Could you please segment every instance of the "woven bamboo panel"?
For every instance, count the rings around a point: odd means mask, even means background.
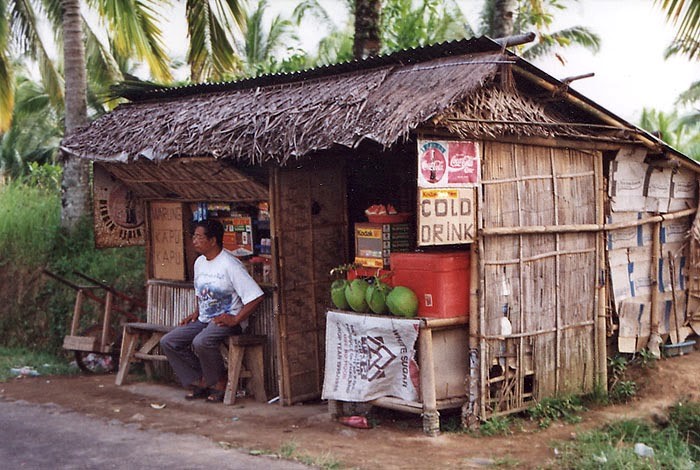
[[[594,340],[596,237],[590,233],[556,233],[556,226],[568,224],[593,224],[596,220],[594,166],[596,156],[573,150],[511,144],[489,143],[484,145],[482,219],[484,228],[541,226],[553,228],[551,233],[483,236],[482,278],[484,287],[482,329],[482,411],[485,415],[502,414],[526,408],[534,400],[563,393],[585,393],[593,390],[595,347]],[[500,338],[501,319],[505,313],[511,321],[513,336]]]
[[[276,172],[274,190],[275,233],[280,263],[279,275],[280,289],[280,313],[279,318],[281,395],[282,403],[287,405],[320,396],[322,381],[325,341],[325,315],[329,303],[330,269],[347,261],[347,224],[345,204],[344,167],[340,165],[330,166],[311,166],[307,168],[285,169]]]

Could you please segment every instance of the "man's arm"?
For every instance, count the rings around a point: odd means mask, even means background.
[[[180,326],[185,325],[194,321],[198,319],[199,315],[198,307],[198,303],[195,307],[195,308],[194,312],[193,312],[182,320],[179,324]]]
[[[224,314],[214,317],[212,321],[219,326],[234,326],[238,325],[249,317],[255,310],[262,301],[265,295],[263,294],[243,306],[238,315]]]

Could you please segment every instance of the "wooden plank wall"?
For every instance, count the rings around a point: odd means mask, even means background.
[[[597,222],[595,160],[600,154],[567,149],[499,143],[484,143],[481,225],[485,228],[514,227],[513,235],[486,235],[481,238],[481,255],[480,264],[483,294],[479,321],[481,362],[481,417],[527,409],[533,400],[568,392],[586,393],[594,387],[596,282],[595,269],[597,263],[596,236],[594,232],[556,233],[556,225],[593,224]],[[504,312],[510,318],[513,334],[503,339],[500,327]],[[520,227],[542,226],[553,228],[549,233],[517,233]]]

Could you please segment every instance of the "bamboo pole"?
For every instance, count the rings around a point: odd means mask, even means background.
[[[546,334],[555,333],[558,328],[548,328],[534,331],[530,331],[523,333],[513,333],[507,337],[511,338],[532,337],[541,335]],[[594,320],[587,320],[589,321],[580,322],[560,327],[561,330],[566,330],[584,327],[594,325]],[[482,338],[489,340],[502,340],[504,336],[498,335],[483,335]]]
[[[483,228],[479,230],[479,235],[508,235],[539,234],[544,233],[553,234],[558,233],[610,231],[629,228],[641,225],[662,222],[690,216],[697,212],[697,208],[691,208],[679,211],[645,218],[627,222],[621,222],[610,224],[599,223],[593,224],[573,224],[554,226],[501,227]]]
[[[486,372],[486,342],[483,338],[479,338],[478,345],[479,380],[477,405],[479,410],[478,417],[481,419],[486,419],[486,399],[487,395]],[[479,265],[479,282],[481,295],[479,297],[478,327],[475,327],[477,334],[483,335],[485,331],[485,295],[486,289],[484,257],[485,257],[485,247],[484,236],[478,237],[478,250],[480,254],[478,259]],[[493,153],[493,146],[484,144],[484,158],[486,158],[487,149],[489,151],[488,158],[494,158]],[[483,200],[483,189],[482,185],[478,185],[478,201]],[[477,225],[483,229],[483,215],[479,214],[477,218]],[[471,324],[470,331],[472,331]]]
[[[649,349],[655,357],[660,357],[660,352],[659,347],[661,343],[661,339],[659,335],[659,324],[660,318],[658,310],[658,262],[660,250],[660,234],[661,222],[654,223],[652,231],[652,243],[651,264],[650,273],[652,280],[650,323]]]
[[[560,265],[561,263],[559,250],[560,248],[560,233],[555,233],[555,283],[555,326],[556,330],[555,337],[555,394],[559,394],[560,388],[561,346],[562,341],[560,304],[559,300],[560,292]],[[557,177],[555,167],[554,150],[549,149],[551,172],[554,219],[554,225],[559,226],[558,207],[558,194]]]
[[[596,285],[594,293],[594,313],[595,317],[594,330],[594,345],[596,353],[596,374],[599,387],[607,389],[607,340],[606,319],[607,287],[604,281],[603,271],[605,266],[604,233],[598,233],[596,237],[595,246],[597,254],[595,261],[595,273]],[[602,154],[600,151],[594,160],[595,175],[594,180],[596,205],[595,203],[596,220],[598,224],[603,225],[604,221],[605,188],[604,184]]]
[[[478,317],[478,311],[481,297],[479,288],[480,282],[479,257],[479,251],[477,248],[477,243],[471,243],[470,274],[469,327],[468,326],[469,336],[468,340],[469,354],[468,358],[469,362],[468,376],[465,379],[467,401],[463,404],[461,413],[462,427],[469,429],[473,428],[478,424],[477,408],[479,401],[479,362],[480,358],[478,354],[479,341],[478,334],[479,334],[478,325],[475,315]],[[478,220],[482,219],[480,212],[480,206],[478,203],[481,199],[480,189],[478,189],[477,206],[475,212]]]
[[[421,400],[423,404],[423,431],[430,435],[435,436],[439,434],[439,413],[437,407],[434,359],[433,352],[432,331],[428,328],[421,330],[419,335],[420,379],[420,384]]]

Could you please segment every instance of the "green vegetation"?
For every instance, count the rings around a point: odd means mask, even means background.
[[[546,398],[542,400],[534,406],[527,410],[530,419],[537,422],[540,428],[547,428],[555,421],[562,420],[570,424],[581,422],[580,413],[585,410],[581,397],[571,395],[562,397]]]
[[[613,423],[599,430],[590,431],[577,436],[574,441],[560,442],[555,444],[559,457],[551,468],[602,469],[695,469],[697,463],[693,459],[690,445],[682,434],[673,426],[660,429],[639,420],[626,420]],[[652,452],[649,448],[653,449],[653,456],[637,455]]]
[[[480,426],[479,431],[480,435],[485,436],[504,436],[512,434],[511,427],[513,420],[507,416],[496,416],[487,420]]]
[[[70,375],[78,372],[77,367],[70,365],[70,361],[67,358],[48,353],[30,351],[23,348],[14,348],[0,347],[0,382],[6,381],[22,374],[16,370],[27,367],[41,375]]]
[[[76,294],[74,290],[44,275],[42,270],[47,269],[80,285],[72,271],[77,270],[133,296],[143,298],[144,274],[143,248],[137,247],[98,250],[94,247],[92,222],[85,220],[70,234],[60,229],[60,202],[55,167],[45,166],[30,174],[31,185],[17,180],[0,187],[0,296],[5,301],[0,304],[0,328],[5,346],[27,348],[31,350],[57,354],[62,353],[61,345],[70,323]],[[85,322],[96,322],[96,315],[103,308],[96,302],[86,302],[84,312]]]
[[[333,470],[342,468],[342,466],[330,453],[326,453],[320,456],[310,456],[306,454],[302,454],[297,451],[297,444],[293,441],[289,441],[282,444],[280,448],[279,456],[287,460],[294,460],[315,468]]]
[[[637,386],[636,382],[627,378],[630,367],[638,367],[642,369],[653,368],[656,363],[656,359],[649,351],[645,350],[628,359],[626,355],[619,354],[612,357],[608,358],[608,373],[609,379],[608,388],[609,392],[608,397],[610,402],[615,403],[628,403],[637,393]]]

